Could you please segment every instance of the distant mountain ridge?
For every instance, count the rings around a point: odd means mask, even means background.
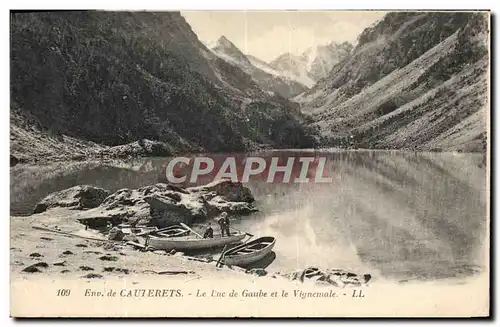
[[[11,106],[30,115],[37,123],[36,130],[22,125],[23,130],[32,133],[42,132],[57,136],[63,143],[65,136],[110,146],[119,145],[146,139],[163,142],[172,153],[190,151],[243,151],[264,147],[313,147],[316,143],[313,130],[304,125],[304,118],[296,105],[263,89],[245,72],[215,55],[200,42],[183,17],[177,12],[133,12],[71,11],[67,12],[51,12],[11,13]],[[17,129],[15,134],[11,134],[12,151],[29,156],[30,151],[23,142],[17,142],[18,135],[25,135]],[[23,116],[19,114],[11,123],[16,125]],[[55,151],[53,147],[48,147],[46,152]]]
[[[319,80],[327,76],[333,66],[348,56],[353,48],[352,44],[347,42],[339,43],[331,41],[330,43],[309,48],[300,55],[296,55],[289,53],[282,54],[277,58],[269,63],[270,67],[288,76],[303,82],[307,86],[311,87]]]
[[[334,65],[342,60],[349,54],[352,49],[352,45],[347,42],[340,43],[332,42],[327,44],[309,48],[299,56],[288,53],[281,55],[270,63],[268,63],[252,55],[245,54],[239,49],[228,39],[222,35],[217,41],[209,45],[213,52],[226,61],[239,67],[253,78],[256,83],[260,85],[263,89],[278,93],[286,98],[290,98],[303,92],[314,85],[319,80],[327,75]],[[287,86],[292,90],[287,90]]]
[[[225,36],[221,36],[215,43],[210,45],[210,47],[215,54],[225,61],[238,67],[250,76],[251,76],[255,83],[259,85],[263,90],[278,94],[285,98],[291,98],[309,89],[304,85],[295,80],[280,76],[280,75],[266,69],[262,69],[263,62],[255,64],[229,40]],[[253,62],[259,61],[255,56]]]

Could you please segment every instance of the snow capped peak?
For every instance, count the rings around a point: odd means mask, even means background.
[[[210,46],[211,49],[216,52],[219,53],[225,54],[234,57],[244,57],[244,54],[228,39],[224,36],[221,36],[217,41]]]
[[[219,37],[219,38],[216,42],[214,46],[214,47],[231,48],[236,48],[236,46],[228,39],[223,35]]]
[[[228,62],[233,63],[237,65],[244,66],[248,68],[251,64],[247,57],[228,39],[224,36],[221,36],[214,45],[209,48],[217,55]]]
[[[324,77],[329,73],[333,66],[345,58],[350,52],[352,48],[350,44],[345,42],[341,44],[334,42],[330,42],[309,48],[301,54],[285,53],[268,63],[250,55],[246,55],[225,36],[220,36],[218,40],[209,47],[217,56],[232,64],[239,66],[244,71],[250,75],[256,80],[262,80],[268,74],[279,78],[283,81],[294,81],[311,88],[316,82]]]
[[[279,65],[281,62],[290,61],[294,62],[295,61],[300,61],[300,56],[295,55],[291,53],[288,52],[281,55],[271,62],[270,65],[275,66],[275,65]]]
[[[339,43],[333,41],[318,45],[309,48],[299,55],[288,53],[282,54],[270,63],[269,66],[278,71],[283,75],[296,80],[310,87],[329,73],[333,66],[345,58],[349,54],[352,49],[352,45],[347,42]]]
[[[305,51],[302,55],[303,59],[306,63],[306,67],[307,71],[310,71],[312,66],[318,55],[319,47],[321,46],[316,46],[318,47],[312,47]]]

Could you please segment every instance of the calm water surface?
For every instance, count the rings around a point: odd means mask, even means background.
[[[271,235],[277,238],[275,249],[276,259],[269,265],[268,270],[296,269],[307,266],[348,268],[390,279],[435,279],[470,275],[483,269],[487,261],[483,255],[487,236],[487,204],[485,156],[481,154],[427,153],[412,153],[392,151],[348,151],[344,152],[324,152],[316,155],[327,157],[326,172],[334,181],[328,184],[272,184],[256,181],[247,184],[254,194],[260,212],[248,217],[234,218],[232,226],[256,235]],[[29,215],[35,204],[49,193],[80,184],[93,184],[113,191],[123,188],[134,188],[158,182],[165,159],[155,158],[124,162],[56,164],[42,167],[18,166],[11,168],[11,215]]]

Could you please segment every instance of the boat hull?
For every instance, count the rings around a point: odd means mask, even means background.
[[[201,239],[181,237],[176,237],[166,238],[156,237],[152,236],[148,241],[148,246],[155,249],[168,250],[174,249],[179,251],[194,250],[206,249],[213,248],[222,247],[228,244],[236,243],[242,240],[247,235],[243,234],[235,234],[230,236]]]
[[[159,229],[155,227],[148,230],[144,228],[144,231],[135,234],[138,236],[152,235],[162,237],[179,237],[188,235],[190,232],[189,230],[179,225],[175,225],[160,229]]]
[[[241,267],[247,266],[262,259],[272,252],[275,244],[275,239],[273,238],[272,242],[261,250],[256,251],[252,253],[240,254],[236,253],[235,255],[230,253],[236,252],[240,248],[245,248],[247,244],[244,244],[225,252],[227,253],[223,255],[223,261],[225,265],[232,266],[243,266]],[[258,242],[258,239],[251,242],[250,243]]]

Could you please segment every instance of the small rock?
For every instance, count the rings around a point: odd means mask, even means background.
[[[129,274],[129,269],[121,268],[117,268],[116,271],[121,272],[123,272],[125,274]]]
[[[171,255],[175,255],[177,251],[174,249],[173,249],[168,253]]]
[[[68,273],[71,271],[66,269],[61,271],[62,274]]]
[[[59,261],[52,264],[55,266],[64,266],[66,265],[66,261]]]
[[[36,253],[31,253],[29,256],[33,258],[37,258],[42,257],[44,256],[39,253],[35,252]]]
[[[85,248],[88,247],[87,245],[83,244],[77,244],[74,246],[79,247]]]
[[[247,270],[246,273],[259,276],[259,277],[268,275],[267,274],[267,271],[265,269],[259,268],[252,268],[254,269]]]
[[[53,239],[48,237],[40,237],[41,240],[52,241],[53,241]]]
[[[117,261],[118,259],[118,257],[109,255],[107,255],[99,257],[100,260],[107,261]]]
[[[45,262],[38,262],[38,263],[31,265],[35,267],[47,268],[50,266]]]
[[[175,254],[173,255],[178,256],[183,256],[184,254],[184,252],[175,252]]]
[[[21,271],[31,273],[37,273],[42,271],[36,267],[32,266],[29,266],[25,268]]]
[[[111,272],[116,269],[113,267],[106,267],[102,270],[106,272]]]
[[[66,255],[73,255],[74,253],[68,250],[65,251],[61,254]]]
[[[79,269],[85,271],[93,271],[94,269],[92,267],[84,266],[80,266]]]
[[[38,269],[39,267],[46,268],[48,267],[48,264],[44,262],[40,262],[35,264],[34,264],[27,267],[22,270],[24,272],[33,273],[42,272],[40,271],[42,270]]]
[[[119,241],[123,240],[125,235],[119,228],[115,227],[114,227],[109,231],[108,238],[110,240],[114,240]]]
[[[164,255],[167,253],[163,250],[154,250],[153,253],[160,255]]]
[[[81,277],[84,278],[93,279],[96,278],[103,278],[103,276],[99,274],[91,273],[89,274],[88,274],[84,276]]]

